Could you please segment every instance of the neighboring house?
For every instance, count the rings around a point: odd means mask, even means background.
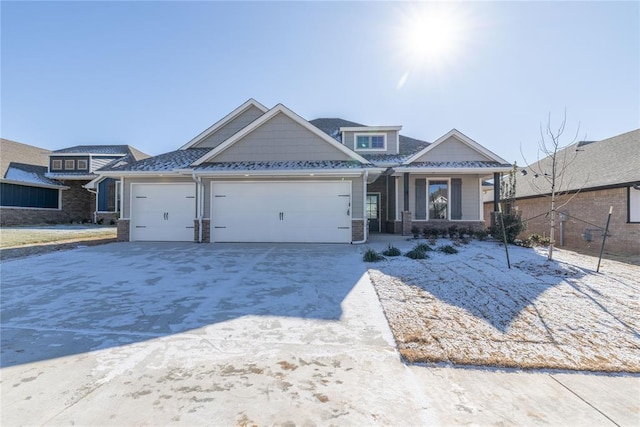
[[[567,194],[558,199],[559,210],[556,235],[556,246],[594,252],[599,252],[610,206],[613,208],[606,246],[607,253],[624,255],[640,255],[640,129],[600,141],[583,141],[571,145],[558,153],[558,167],[563,168],[564,163],[568,164],[559,182],[558,192]],[[545,178],[551,175],[551,159],[547,157],[522,169],[527,175],[517,175],[515,206],[524,219],[535,218],[527,221],[527,228],[522,237],[526,237],[534,233],[549,237],[550,221],[547,213],[550,209],[550,185]],[[485,206],[486,213],[493,208],[488,202]],[[485,201],[492,200],[492,194],[487,194]],[[570,198],[566,205],[562,206]]]
[[[123,145],[113,146],[79,146],[52,152],[41,148],[2,139],[0,149],[2,160],[0,222],[2,226],[50,223],[83,222],[95,221],[100,215],[111,216],[115,220],[118,192],[115,180],[103,182],[101,192],[90,192],[82,186],[99,176],[95,172],[103,166],[115,166],[125,163],[142,159],[148,156],[131,147]],[[96,206],[100,207],[104,213],[96,214]]]
[[[412,225],[441,227],[456,224],[478,228],[484,227],[481,185],[483,178],[510,170],[510,164],[456,130],[452,130],[432,144],[400,135],[401,126],[366,126],[338,119],[320,119],[309,122],[280,104],[270,109],[252,98],[177,150],[130,164],[99,171],[100,179],[118,179],[122,187],[121,218],[118,222],[118,239],[126,241],[268,242],[365,242],[370,230],[409,234]]]

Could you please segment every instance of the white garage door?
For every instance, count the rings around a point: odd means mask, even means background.
[[[194,221],[196,205],[195,196],[195,184],[132,184],[130,241],[194,241]]]
[[[351,182],[254,182],[232,183],[212,183],[211,214],[211,242],[307,242],[346,243],[351,241]]]

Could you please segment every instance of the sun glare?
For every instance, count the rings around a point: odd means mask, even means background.
[[[408,68],[398,86],[403,86],[407,79],[407,75],[421,68],[434,68],[443,69],[459,58],[462,49],[469,35],[469,22],[462,9],[452,4],[434,4],[419,8],[415,7],[404,11],[398,26],[398,50],[402,57],[402,61]]]

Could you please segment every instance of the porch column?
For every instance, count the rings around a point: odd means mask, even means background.
[[[409,173],[404,173],[403,177],[404,181],[403,190],[403,211],[408,212],[409,210]]]
[[[500,194],[500,188],[501,174],[497,172],[495,173],[494,174],[494,206],[493,210],[494,212],[498,212],[499,210]]]

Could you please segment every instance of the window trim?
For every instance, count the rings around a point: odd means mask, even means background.
[[[387,134],[378,132],[377,133],[367,132],[354,132],[354,147],[355,151],[376,151],[378,152],[387,151]],[[371,148],[371,142],[372,137],[380,137],[380,135],[383,139],[383,148]],[[362,137],[360,136],[365,136],[369,138],[369,148],[358,148],[358,137]]]
[[[631,216],[632,209],[631,198],[631,194],[636,194],[632,192],[637,192],[638,196],[636,197],[640,198],[640,190],[637,190],[632,187],[634,186],[628,186],[627,189],[627,223],[630,224],[636,224],[640,223],[640,211],[636,214],[639,219],[636,221],[637,220],[632,220],[632,214]]]
[[[64,170],[75,170],[75,159],[65,159],[64,162]],[[69,164],[71,164],[71,167],[68,167]]]
[[[80,170],[88,170],[88,160],[84,159],[78,159],[77,162],[77,169]],[[83,164],[85,166],[80,166]]]
[[[51,169],[54,170],[62,170],[63,168],[63,161],[60,159],[53,159],[51,163]],[[58,167],[55,166],[58,165]]]

